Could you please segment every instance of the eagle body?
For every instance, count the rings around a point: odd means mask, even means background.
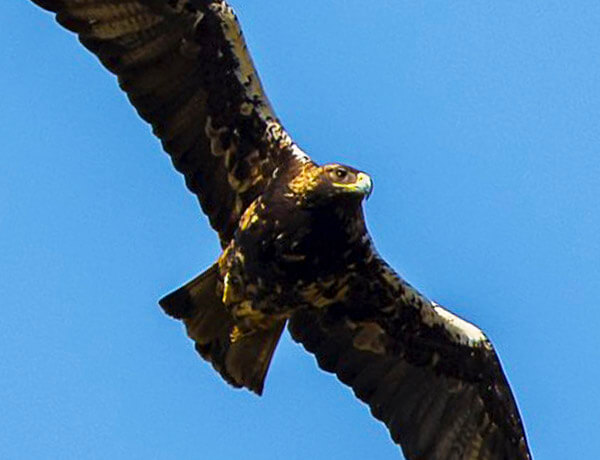
[[[315,356],[320,367],[334,374],[368,405],[374,417],[382,421],[408,460],[531,460],[531,456],[516,402],[493,346],[481,330],[424,296],[395,272],[377,252],[366,227],[362,206],[373,188],[369,175],[338,163],[318,165],[292,140],[275,114],[260,82],[235,14],[226,0],[31,0],[56,15],[57,22],[77,35],[82,44],[113,74],[142,119],[148,122],[218,235],[223,252],[213,266],[159,301],[166,313],[182,322],[198,353],[230,384],[261,394],[271,359],[286,324],[293,339]]]
[[[219,272],[224,285],[223,300],[226,306],[233,306],[234,317],[241,303],[244,310],[252,305],[251,311],[274,315],[290,315],[296,309],[313,305],[325,306],[340,298],[344,285],[342,281],[349,271],[363,263],[371,249],[371,241],[367,234],[361,205],[362,197],[361,193],[332,192],[332,196],[327,196],[332,186],[328,184],[323,185],[318,180],[324,169],[311,162],[275,177],[264,193],[251,204],[243,215],[233,238],[219,260]],[[299,188],[298,183],[305,184]]]

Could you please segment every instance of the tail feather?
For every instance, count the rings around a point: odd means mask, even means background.
[[[240,382],[244,382],[243,386],[245,386],[259,395],[262,394],[267,371],[277,345],[286,322],[286,320],[279,320],[270,329],[264,330],[257,330],[250,334],[237,339],[234,343],[229,346],[227,354],[225,358],[226,368],[236,381]]]
[[[260,395],[263,390],[265,378],[274,352],[285,324],[285,320],[276,321],[270,329],[255,331],[232,340],[231,335],[235,326],[235,322],[218,295],[218,268],[216,264],[180,288],[161,299],[159,303],[167,314],[184,322],[189,337],[195,341],[195,348],[204,359],[210,362],[226,381],[236,387],[245,387]]]

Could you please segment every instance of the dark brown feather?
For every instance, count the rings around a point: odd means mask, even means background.
[[[435,313],[437,307],[419,295],[415,297],[405,294],[413,288],[392,273],[385,263],[376,257],[359,275],[369,288],[351,291],[346,304],[341,303],[326,309],[302,309],[292,315],[289,326],[292,337],[315,355],[321,368],[336,374],[341,381],[353,388],[356,396],[368,404],[373,415],[386,424],[394,441],[400,445],[408,460],[445,460],[449,458],[477,460],[526,460],[531,458],[517,407],[497,356],[488,340],[482,335],[481,342],[463,343],[449,332],[454,331],[442,316],[428,322],[420,312],[428,308]],[[372,331],[382,330],[381,342],[386,346],[379,349],[374,344],[370,350],[359,335],[363,324],[374,325]]]
[[[276,167],[285,167],[301,158],[291,140],[279,124],[262,89],[233,12],[224,1],[194,0],[32,0],[41,7],[56,13],[56,20],[66,28],[78,34],[81,43],[97,56],[105,67],[118,76],[119,83],[142,118],[152,125],[154,133],[161,139],[164,149],[171,155],[174,165],[184,176],[188,188],[198,196],[201,206],[224,244],[229,241],[242,212],[264,189]]]

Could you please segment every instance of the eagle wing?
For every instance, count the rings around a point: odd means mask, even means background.
[[[319,366],[324,370],[335,373],[340,380],[352,388],[356,396],[369,405],[373,415],[386,424],[394,441],[400,445],[407,459],[450,460],[524,460],[530,458],[524,431],[515,401],[497,355],[488,339],[479,329],[425,298],[393,272],[385,262],[375,256],[363,272],[350,274],[348,300],[325,308],[309,308],[298,311],[290,318],[289,327],[292,337],[316,356]]]
[[[277,168],[296,161],[303,162],[309,159],[291,140],[278,121],[263,90],[233,11],[225,1],[193,0],[32,0],[40,6],[56,13],[56,20],[66,28],[78,34],[82,44],[97,56],[103,65],[118,77],[119,86],[124,90],[142,118],[150,123],[177,170],[184,175],[187,186],[198,198],[214,229],[219,233],[223,244],[230,239],[241,214],[264,188]]]

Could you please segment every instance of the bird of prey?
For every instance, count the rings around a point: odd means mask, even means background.
[[[517,406],[493,346],[481,330],[425,297],[395,273],[377,252],[365,225],[362,203],[372,190],[372,179],[365,173],[341,164],[318,165],[293,142],[278,120],[262,88],[232,8],[223,0],[32,0],[40,6],[55,13],[58,23],[79,35],[79,39],[115,76],[141,117],[149,123],[217,232],[224,252],[211,268],[159,301],[167,314],[183,322],[198,352],[229,384],[261,394],[269,365],[286,322],[293,338],[316,356],[319,366],[353,389],[356,396],[369,405],[373,415],[383,422],[408,459],[514,460],[531,458]]]

